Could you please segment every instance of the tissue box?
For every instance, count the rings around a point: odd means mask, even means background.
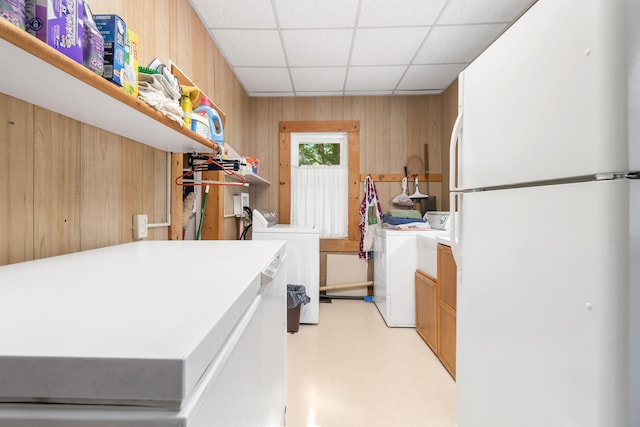
[[[25,3],[26,31],[46,43],[47,41],[47,0],[26,0]]]
[[[126,33],[127,37],[126,37],[125,60],[123,78],[123,87],[126,92],[131,94],[136,97],[138,96],[138,35],[128,28],[127,28]]]
[[[81,64],[83,63],[83,51],[82,47],[83,25],[84,9],[83,0],[48,0],[47,5],[47,27],[46,31],[48,44],[70,58]]]
[[[104,68],[103,77],[121,86],[125,85],[123,76],[125,61],[126,35],[126,24],[118,15],[112,14],[105,14],[101,15],[94,15],[94,20],[98,29],[103,36],[104,40]]]

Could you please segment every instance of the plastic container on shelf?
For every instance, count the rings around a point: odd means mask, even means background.
[[[188,94],[181,96],[181,107],[184,113],[183,118],[186,126],[194,130],[192,124],[192,111],[193,111],[191,98]]]
[[[210,139],[210,132],[209,123],[207,117],[198,114],[192,113],[188,113],[190,114],[185,114],[185,119],[188,115],[189,118],[191,130],[197,134],[205,138]]]
[[[220,116],[217,111],[210,106],[205,104],[203,106],[202,101],[200,106],[193,110],[194,113],[199,113],[204,112],[208,116],[209,124],[210,139],[214,141],[217,145],[222,145],[224,141],[224,132],[222,122]]]

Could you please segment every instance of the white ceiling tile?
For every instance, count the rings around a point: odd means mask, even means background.
[[[254,68],[252,67],[242,68],[233,69],[247,92],[292,92],[293,90],[287,68]]]
[[[362,0],[362,4],[358,24],[359,27],[381,26],[419,26],[432,25],[446,2],[445,0]]]
[[[386,90],[394,90],[406,68],[405,66],[377,66],[375,67],[350,67],[348,73],[347,82],[344,89],[349,91]]]
[[[351,65],[392,65],[409,64],[413,58],[427,33],[428,27],[412,27],[408,28],[361,29],[357,30],[351,59]]]
[[[189,0],[204,23],[221,52],[250,96],[315,96],[340,94],[345,85],[344,95],[428,94],[440,91],[456,78],[457,74],[535,0],[235,0]],[[350,67],[346,72],[346,85],[342,82],[345,67]]]
[[[281,28],[337,28],[354,27],[357,13],[358,0],[274,0]]]
[[[239,1],[217,0],[190,0],[194,7],[205,23],[206,27],[213,28],[276,28],[276,23],[271,2],[270,0],[245,0]]]
[[[451,83],[466,66],[463,64],[444,64],[440,65],[416,65],[410,66],[397,89],[399,90],[439,90],[447,88]]]
[[[480,25],[448,26],[434,27],[414,60],[413,64],[452,63],[467,63],[471,61],[485,49],[504,29],[507,24],[482,24]]]
[[[243,66],[284,66],[286,65],[279,36],[277,30],[255,30],[249,31],[224,29],[222,30],[213,30],[212,33],[217,44],[232,67]]]
[[[437,24],[458,24],[481,23],[488,23],[509,22],[517,17],[531,4],[536,0],[502,0],[498,2],[495,0],[450,0]]]
[[[291,68],[291,74],[296,92],[305,91],[341,91],[344,85],[346,73],[346,67],[332,67],[330,68]]]
[[[353,32],[352,30],[283,30],[282,35],[288,61],[289,65],[293,67],[302,66],[329,66],[336,65],[345,66],[348,64],[349,54]]]

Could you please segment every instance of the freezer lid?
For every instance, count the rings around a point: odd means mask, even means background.
[[[629,170],[629,157],[627,142],[627,53],[625,48],[626,42],[626,0],[588,0],[578,3],[566,0],[540,0],[466,69],[460,82],[462,122],[459,144],[459,188],[472,189],[569,178]]]
[[[50,402],[158,406],[176,409],[189,396],[240,317],[259,292],[261,271],[267,267],[275,254],[284,251],[284,243],[277,241],[248,242],[232,241],[143,241],[0,267],[0,402]]]

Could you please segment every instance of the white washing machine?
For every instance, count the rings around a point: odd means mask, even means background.
[[[444,229],[435,229],[437,226],[446,228],[446,222],[429,221],[434,229],[427,231],[410,231],[384,228],[376,231],[374,242],[374,295],[373,299],[388,327],[415,327],[416,323],[415,304],[415,288],[414,275],[418,265],[418,248],[417,235],[448,236],[449,232]]]
[[[287,260],[287,284],[293,284],[304,285],[311,302],[302,305],[300,317],[300,323],[315,324],[319,323],[319,280],[320,276],[319,269],[320,261],[319,238],[319,229],[314,226],[310,226],[283,224],[273,224],[273,221],[268,221],[260,211],[254,209],[252,220],[252,240],[282,240],[286,242]]]

